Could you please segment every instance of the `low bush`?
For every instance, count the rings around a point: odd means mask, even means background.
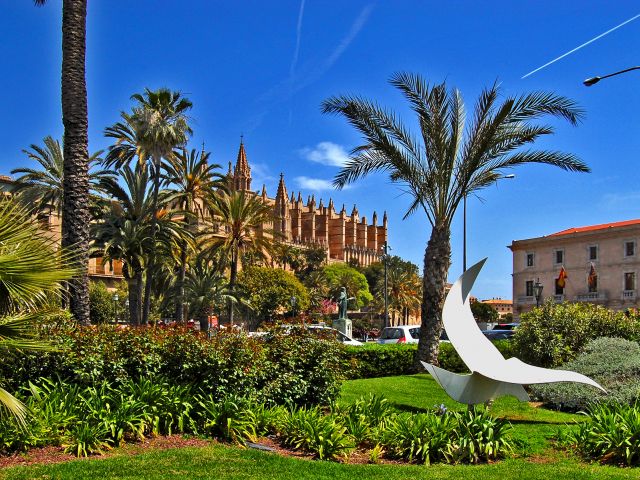
[[[439,462],[452,463],[470,463],[475,464],[505,457],[514,450],[509,435],[511,428],[509,422],[491,417],[487,411],[470,410],[463,413],[454,412],[414,414],[404,413],[394,416],[382,433],[380,444],[388,451],[391,456],[413,462],[428,464]]]
[[[417,373],[414,368],[413,363],[417,350],[417,344],[389,344],[385,345],[371,343],[361,346],[350,346],[346,348],[348,358],[345,369],[345,375],[348,379],[369,378],[403,375]],[[439,366],[452,372],[461,373],[468,372],[468,369],[455,350],[452,344],[447,342],[441,342],[439,352]],[[515,355],[512,343],[508,340],[499,340],[492,342],[507,359]]]
[[[249,338],[245,334],[221,331],[210,339],[189,330],[178,328],[157,329],[151,328],[123,329],[110,325],[90,327],[72,327],[65,324],[54,328],[47,326],[40,334],[58,347],[57,351],[32,353],[7,352],[0,366],[0,380],[6,389],[16,391],[30,380],[41,378],[58,378],[84,387],[107,381],[113,388],[144,378],[157,385],[158,379],[171,378],[173,385],[194,386],[218,399],[231,395],[256,398],[267,405],[286,404],[301,405],[329,404],[338,396],[342,378],[343,354],[342,345],[317,339],[305,332],[298,332],[294,335],[276,335],[268,342]]]
[[[615,401],[619,403],[630,405],[640,400],[640,345],[635,342],[617,338],[609,338],[603,337],[589,343],[575,359],[558,368],[579,372],[599,382],[607,391],[607,394],[593,387],[577,383],[560,383],[530,386],[534,396],[552,408],[570,411],[585,410],[591,403],[599,401]]]
[[[333,414],[325,415],[318,407],[311,409],[299,409],[290,411],[282,421],[279,434],[281,439],[285,445],[297,450],[302,450],[312,454],[319,459],[333,459],[345,456],[356,447],[353,438],[347,433],[347,429],[339,417]]]
[[[600,404],[592,407],[587,414],[589,420],[580,424],[571,432],[561,439],[563,443],[570,445],[577,449],[585,458],[611,464],[631,466],[640,466],[640,405],[633,406],[617,404]]]
[[[522,315],[520,325],[512,340],[517,356],[523,361],[544,367],[555,367],[575,358],[589,341],[604,336],[635,340],[640,339],[640,317],[636,315],[627,315],[622,312],[615,312],[600,306],[587,303],[567,303],[557,304],[550,302]]]

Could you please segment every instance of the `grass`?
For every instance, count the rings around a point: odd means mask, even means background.
[[[120,456],[97,460],[79,460],[60,464],[38,467],[18,467],[0,471],[0,478],[10,480],[52,479],[61,480],[100,480],[113,479],[160,480],[180,478],[191,479],[250,480],[275,479],[290,480],[315,479],[352,480],[356,478],[364,480],[455,479],[466,478],[482,480],[487,479],[561,479],[573,480],[597,478],[602,479],[638,479],[638,472],[634,470],[583,464],[571,459],[563,458],[552,464],[535,463],[520,459],[503,461],[495,464],[476,466],[458,466],[436,465],[428,467],[421,466],[373,465],[343,465],[338,463],[303,460],[250,450],[214,444],[210,447],[155,451],[131,457]]]
[[[521,451],[531,454],[487,465],[471,466],[434,465],[429,467],[406,465],[347,465],[331,462],[311,461],[218,444],[205,447],[147,451],[135,456],[124,454],[106,458],[82,460],[46,466],[16,467],[0,470],[0,479],[12,480],[41,478],[46,479],[138,479],[154,480],[179,478],[200,479],[268,479],[299,480],[303,479],[372,480],[421,479],[535,479],[567,479],[574,480],[595,478],[610,479],[638,479],[639,469],[619,468],[581,462],[576,458],[550,448],[549,437],[559,429],[582,417],[533,407],[506,397],[495,402],[491,409],[494,414],[509,419],[514,427],[514,436],[525,446]],[[427,374],[408,376],[349,381],[343,386],[341,402],[349,403],[362,396],[371,393],[384,395],[400,411],[424,411],[442,403],[452,409],[466,408],[450,400]]]

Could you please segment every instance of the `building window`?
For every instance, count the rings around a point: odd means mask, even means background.
[[[555,285],[555,295],[563,295],[564,293],[564,287],[559,286],[556,280]]]
[[[588,292],[591,293],[597,293],[598,289],[598,277],[597,275],[593,275],[589,277],[588,282]]]
[[[598,247],[597,245],[593,245],[588,247],[589,260],[591,261],[598,260]]]
[[[634,291],[636,288],[636,276],[635,272],[625,272],[624,275],[624,290],[627,291]]]
[[[555,250],[554,255],[554,263],[558,265],[559,264],[563,264],[564,262],[564,250]]]
[[[528,297],[533,297],[534,295],[534,284],[533,280],[527,280],[525,284],[525,295]]]
[[[535,256],[534,253],[527,253],[526,258],[526,266],[529,267],[533,267],[534,265],[534,260]]]
[[[635,256],[635,241],[626,241],[625,244],[625,257],[628,257]]]

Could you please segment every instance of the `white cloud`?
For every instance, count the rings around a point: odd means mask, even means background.
[[[628,207],[637,204],[640,199],[640,192],[636,192],[614,193],[609,193],[602,196],[601,206],[606,209],[610,209],[624,207]]]
[[[334,188],[331,181],[323,179],[314,178],[310,178],[305,176],[299,176],[294,179],[298,186],[302,189],[310,190],[315,191],[320,191],[333,190]]]
[[[300,150],[300,154],[306,159],[310,161],[330,166],[334,166],[341,167],[345,166],[349,159],[349,155],[342,146],[331,142],[325,141],[317,144],[315,148],[311,148],[307,147]]]

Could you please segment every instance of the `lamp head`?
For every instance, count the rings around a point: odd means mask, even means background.
[[[597,83],[601,80],[601,77],[597,76],[586,79],[586,80],[583,81],[583,84],[588,87],[593,85]]]

